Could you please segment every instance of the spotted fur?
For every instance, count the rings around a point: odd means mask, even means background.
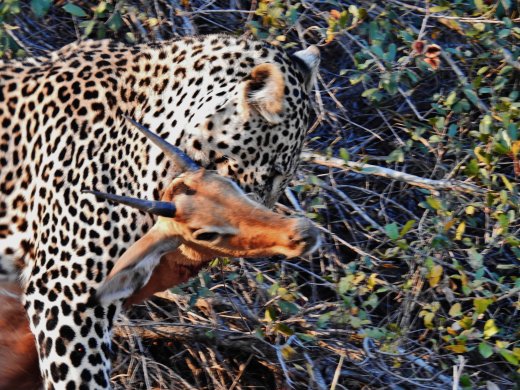
[[[185,151],[200,164],[235,179],[247,192],[256,193],[265,204],[273,204],[295,171],[309,119],[308,92],[319,56],[311,50],[293,56],[266,43],[218,35],[212,35],[165,42],[151,46],[130,46],[106,40],[71,44],[49,56],[0,64],[0,273],[6,280],[21,276],[25,297],[25,306],[37,344],[46,389],[109,389],[110,330],[121,303],[102,307],[95,299],[96,287],[103,281],[116,259],[154,223],[151,217],[120,206],[96,203],[92,196],[80,192],[85,187],[147,199],[159,199],[176,172],[175,167],[123,120],[123,114],[128,114]]]

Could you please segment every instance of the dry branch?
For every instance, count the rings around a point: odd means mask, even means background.
[[[378,176],[407,183],[414,186],[434,191],[456,191],[470,193],[484,193],[483,189],[475,185],[457,180],[438,180],[425,178],[387,168],[359,162],[349,161],[345,161],[339,158],[331,157],[326,157],[317,153],[303,152],[302,159],[308,162],[329,167],[343,169],[350,169],[361,174]]]
[[[183,325],[174,325],[161,322],[144,321],[140,320],[139,322],[127,324],[124,326],[131,328],[131,333],[143,339],[154,340],[173,340],[183,342],[200,342],[204,344],[220,347],[255,355],[270,360],[277,360],[277,354],[274,347],[254,336],[242,332],[219,329],[199,325],[195,326]],[[125,337],[126,333],[122,327],[116,327],[113,333],[117,336]]]

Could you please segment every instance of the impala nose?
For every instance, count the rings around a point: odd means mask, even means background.
[[[318,228],[311,222],[309,220],[303,219],[300,223],[299,229],[299,233],[297,241],[303,244],[302,252],[301,256],[305,256],[310,254],[316,250],[319,246],[321,242]]]

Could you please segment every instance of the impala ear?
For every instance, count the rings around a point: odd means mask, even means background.
[[[127,298],[146,284],[150,278],[155,267],[159,263],[162,256],[177,249],[180,244],[180,240],[168,233],[166,224],[162,223],[160,219],[153,228],[136,242],[123,254],[109,274],[106,280],[102,283],[97,292],[97,297],[100,303],[104,306],[108,305],[118,300]]]
[[[242,99],[242,108],[247,119],[251,110],[256,111],[265,118],[266,121],[273,124],[280,123],[281,121],[280,113],[282,112],[283,106],[285,84],[283,75],[279,68],[275,65],[270,63],[265,63],[255,66],[252,70],[250,76],[246,82],[244,87]]]
[[[316,46],[312,45],[307,48],[307,49],[296,52],[292,55],[293,60],[298,66],[302,72],[304,77],[304,87],[307,93],[310,91],[313,85],[317,75],[320,61],[320,54],[319,50]]]

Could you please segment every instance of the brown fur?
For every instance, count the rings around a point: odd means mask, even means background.
[[[252,68],[250,81],[245,85],[244,92],[244,96],[242,102],[242,110],[244,118],[249,118],[250,114],[250,110],[255,110],[265,118],[269,123],[278,123],[281,119],[280,115],[283,110],[285,82],[284,77],[278,66],[270,63],[264,63]]]
[[[20,287],[14,283],[0,283],[0,390],[34,390],[39,388],[42,382],[38,365],[38,357],[33,336],[29,328],[29,324],[23,307],[20,300],[22,292]]]
[[[162,258],[159,265],[155,268],[151,278],[145,286],[130,297],[124,302],[127,308],[132,305],[137,304],[147,299],[157,292],[163,291],[185,282],[196,275],[203,266],[203,263],[195,265],[186,265],[188,259],[178,250],[167,255]]]
[[[277,66],[269,63],[265,63],[257,66],[252,70],[251,75],[252,79],[251,84],[255,83],[259,84],[266,83],[270,99],[265,101],[264,107],[267,112],[279,114],[282,110],[283,106],[284,89],[285,85],[283,75]]]
[[[210,171],[200,168],[199,170],[186,172],[169,185],[162,197],[162,203],[174,203],[176,210],[174,217],[160,217],[152,228],[126,251],[117,262],[98,292],[98,296],[102,302],[108,303],[115,299],[128,298],[140,288],[148,282],[148,288],[139,297],[146,297],[146,293],[150,294],[178,284],[192,277],[211,259],[219,256],[252,258],[279,255],[290,257],[300,256],[316,246],[318,239],[317,229],[308,220],[301,218],[291,218],[278,214],[251,200],[230,180]],[[153,271],[157,263],[151,264],[152,259],[158,259],[167,256],[159,270]],[[153,285],[149,285],[149,278],[154,275]],[[204,235],[210,235],[210,239],[198,239]]]

